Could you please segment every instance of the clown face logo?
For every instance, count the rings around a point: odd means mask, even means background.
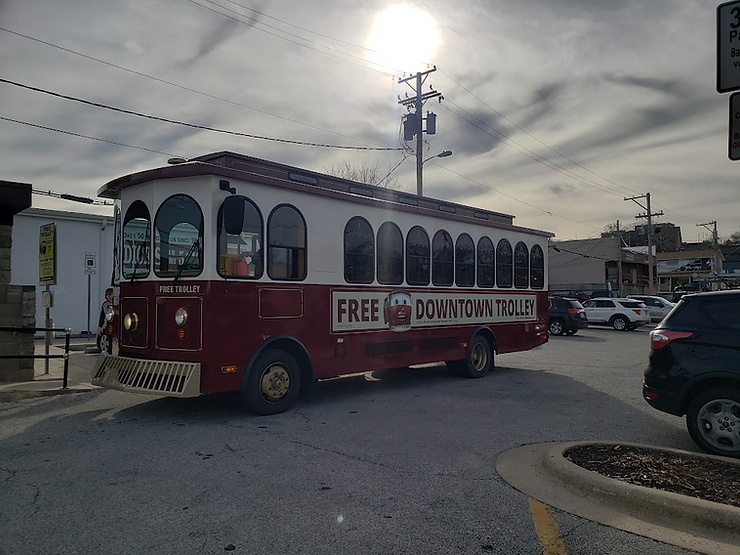
[[[384,311],[385,319],[391,331],[400,332],[409,330],[411,326],[412,307],[411,302],[411,295],[404,291],[394,291],[387,296],[384,302]]]

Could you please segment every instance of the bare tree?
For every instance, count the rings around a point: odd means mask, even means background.
[[[740,244],[740,231],[735,231],[737,232],[733,232],[730,236],[730,240],[732,244]]]
[[[346,160],[337,164],[324,168],[325,173],[337,177],[371,185],[377,185],[391,189],[397,190],[401,188],[401,183],[396,176],[391,174],[394,168],[390,166],[386,171],[381,170],[380,164],[377,160],[373,165],[366,162],[359,163],[358,165]]]

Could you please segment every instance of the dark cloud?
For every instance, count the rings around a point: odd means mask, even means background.
[[[683,95],[664,98],[660,102],[641,100],[642,105],[637,105],[626,111],[611,111],[609,118],[590,130],[584,130],[572,139],[561,144],[557,147],[560,152],[587,152],[602,151],[607,148],[625,148],[631,140],[644,141],[652,135],[669,130],[682,134],[676,140],[681,140],[686,137],[686,133],[691,133],[686,126],[690,120],[715,112],[717,108],[717,98],[686,91]]]
[[[602,77],[607,82],[615,84],[640,88],[669,95],[680,95],[685,93],[685,83],[675,79],[663,79],[655,77],[648,77],[633,75],[623,75],[607,74]]]
[[[249,18],[243,17],[238,20],[231,16],[220,18],[218,24],[201,36],[201,40],[197,46],[194,54],[187,59],[182,61],[178,65],[178,69],[183,70],[189,70],[196,62],[212,53],[219,45],[223,43],[236,31],[243,31],[253,28],[259,21],[259,15],[250,16]]]
[[[559,109],[562,95],[565,93],[568,86],[566,82],[562,81],[558,81],[540,85],[524,102],[512,119],[520,127],[524,129],[537,128],[539,123],[545,118],[557,113]]]
[[[438,120],[438,129],[444,132],[445,143],[449,143],[449,148],[456,152],[472,156],[489,153],[500,146],[504,137],[498,128],[503,120],[496,114],[485,108],[464,108],[454,105],[447,106],[443,103],[443,110],[438,110],[445,118]]]
[[[573,185],[564,182],[562,183],[554,183],[546,185],[545,186],[546,189],[557,196],[566,197],[572,196],[573,194],[577,192],[577,188]]]

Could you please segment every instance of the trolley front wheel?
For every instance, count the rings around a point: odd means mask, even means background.
[[[285,351],[272,349],[266,351],[259,356],[244,381],[241,394],[243,402],[247,409],[257,414],[263,415],[276,414],[286,411],[295,401],[301,389],[301,378],[300,369],[297,362],[293,356]]]

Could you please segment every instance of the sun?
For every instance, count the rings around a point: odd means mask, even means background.
[[[367,47],[370,51],[367,55],[368,60],[380,66],[391,69],[411,73],[425,68],[435,55],[439,39],[436,21],[427,11],[404,3],[392,5],[376,16],[372,29],[366,43]]]

